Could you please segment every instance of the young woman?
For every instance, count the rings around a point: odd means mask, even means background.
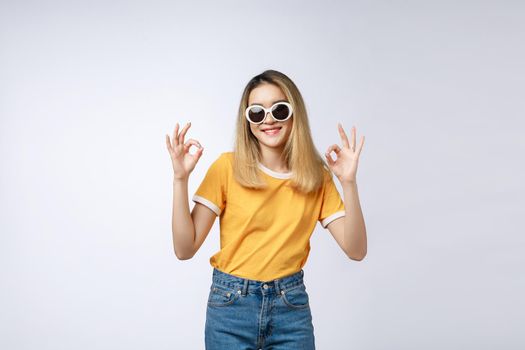
[[[180,132],[176,123],[172,142],[166,134],[166,142],[172,161],[174,173],[174,191],[172,229],[175,254],[180,259],[192,258],[204,241],[216,218],[220,216],[220,250],[209,259],[213,269],[207,305],[205,331],[205,344],[207,350],[218,349],[315,349],[314,330],[308,295],[303,279],[305,265],[310,249],[309,239],[318,221],[329,231],[349,259],[360,261],[365,257],[367,250],[366,230],[357,192],[356,175],[359,156],[364,144],[364,136],[356,150],[356,129],[352,127],[352,138],[350,142],[342,126],[338,125],[342,146],[332,144],[325,153],[326,163],[318,153],[313,143],[304,102],[296,85],[284,74],[274,70],[267,70],[251,79],[243,91],[237,118],[234,152],[223,152],[211,165],[192,199],[196,203],[190,214],[188,196],[188,179],[204,150],[196,139],[184,140],[191,123],[187,123]],[[331,175],[336,175],[342,186],[344,194],[344,204]],[[193,145],[198,148],[193,156],[188,149]],[[330,155],[332,150],[337,155],[336,161]]]

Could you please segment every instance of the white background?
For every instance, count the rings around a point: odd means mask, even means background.
[[[280,70],[296,82],[307,104],[313,137],[322,155],[331,143],[341,144],[336,125],[341,121],[349,136],[352,124],[366,139],[358,170],[358,188],[368,232],[368,255],[361,263],[347,259],[330,234],[318,224],[311,241],[312,250],[305,269],[318,349],[524,349],[524,302],[524,168],[524,5],[519,1],[186,1],[4,1],[0,2],[0,349],[203,349],[206,302],[211,281],[209,258],[219,249],[218,220],[198,253],[190,260],[178,261],[173,252],[171,234],[172,170],[164,135],[172,133],[176,123],[193,122],[187,136],[199,140],[206,149],[190,178],[190,197],[219,153],[232,150],[236,113],[244,86],[250,78],[266,69]]]

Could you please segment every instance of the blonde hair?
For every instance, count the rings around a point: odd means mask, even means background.
[[[259,176],[257,164],[261,157],[258,139],[251,132],[249,123],[245,116],[245,110],[248,106],[250,92],[261,84],[268,83],[279,87],[283,92],[292,106],[293,114],[293,120],[292,129],[284,148],[282,156],[292,174],[290,185],[295,189],[301,192],[306,193],[317,190],[322,186],[325,176],[332,174],[325,161],[320,155],[313,142],[306,110],[302,96],[299,90],[292,80],[283,73],[273,70],[266,70],[251,79],[247,84],[242,95],[238,111],[234,149],[233,173],[234,177],[241,185],[251,188],[258,189],[264,188],[268,185]]]

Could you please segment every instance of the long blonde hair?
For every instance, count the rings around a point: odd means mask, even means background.
[[[290,185],[297,190],[304,193],[318,190],[322,185],[324,180],[323,176],[333,175],[325,161],[320,155],[313,142],[306,110],[302,96],[298,88],[288,76],[275,70],[266,70],[251,79],[247,84],[243,92],[238,111],[234,149],[233,173],[236,180],[243,186],[256,189],[265,188],[266,184],[263,179],[259,177],[257,163],[261,158],[258,139],[251,132],[249,123],[245,116],[245,110],[248,106],[250,92],[255,88],[264,83],[268,83],[278,86],[283,92],[292,106],[293,112],[293,124],[291,132],[284,148],[282,156],[292,173]]]

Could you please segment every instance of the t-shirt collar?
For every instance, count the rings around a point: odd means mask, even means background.
[[[277,172],[270,169],[263,165],[262,163],[258,162],[257,164],[259,168],[260,169],[267,174],[273,177],[281,179],[287,179],[292,177],[293,172],[283,173]]]

